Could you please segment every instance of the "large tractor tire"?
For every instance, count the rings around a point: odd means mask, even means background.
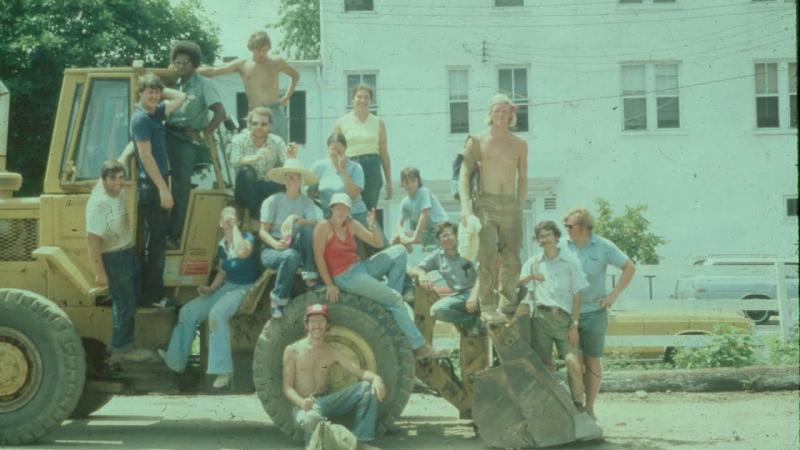
[[[105,368],[105,363],[106,353],[105,346],[99,341],[87,339],[83,341],[83,345],[85,352],[87,373],[85,386],[78,402],[76,406],[69,416],[70,419],[84,419],[100,409],[112,400],[114,394],[110,393],[93,391],[90,381],[101,379]]]
[[[0,445],[13,445],[33,442],[61,424],[75,408],[83,388],[86,374],[86,363],[82,343],[72,323],[63,311],[51,301],[35,293],[13,289],[0,289]]]
[[[352,294],[342,293],[339,302],[328,304],[331,327],[326,340],[336,346],[361,367],[378,373],[384,380],[386,387],[386,398],[379,405],[377,432],[382,435],[400,417],[413,389],[415,361],[408,340],[385,309],[372,301]],[[278,320],[270,320],[265,326],[255,347],[253,367],[255,388],[265,410],[272,420],[285,434],[299,441],[303,440],[303,431],[295,425],[291,404],[283,394],[282,381],[282,356],[286,347],[304,336],[304,313],[307,305],[315,303],[327,303],[324,291],[307,293],[293,299],[284,310],[285,318]],[[329,378],[332,390],[356,381],[342,370],[335,372],[332,368]]]

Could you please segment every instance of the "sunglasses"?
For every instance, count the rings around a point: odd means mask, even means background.
[[[255,122],[250,122],[250,125],[253,126],[263,126],[265,127],[271,125],[271,123],[269,122],[257,122],[253,121]]]

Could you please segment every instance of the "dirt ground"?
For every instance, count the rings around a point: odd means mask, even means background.
[[[606,434],[603,441],[577,443],[558,448],[600,450],[623,449],[800,449],[798,437],[798,392],[775,393],[669,394],[649,394],[642,398],[634,394],[602,394],[597,406],[598,422]],[[297,449],[302,448],[286,438],[268,419],[255,395],[245,396],[159,396],[117,397],[88,420],[70,421],[38,443],[24,449]],[[457,419],[456,410],[441,398],[414,393],[395,432],[375,442],[384,449],[444,450],[449,449],[480,449],[485,448],[475,436],[470,422]]]

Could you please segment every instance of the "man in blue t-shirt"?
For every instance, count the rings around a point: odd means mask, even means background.
[[[576,254],[587,277],[588,286],[582,292],[579,326],[579,342],[585,365],[584,382],[586,393],[586,401],[585,406],[588,413],[594,417],[594,404],[600,388],[604,340],[608,324],[607,312],[630,282],[635,272],[635,264],[613,242],[592,233],[593,219],[587,209],[577,208],[568,212],[564,217],[564,225],[569,235],[568,248]],[[608,264],[622,269],[620,280],[610,293],[606,291],[606,272]]]
[[[130,130],[135,145],[138,164],[138,215],[144,218],[145,238],[145,249],[143,265],[143,301],[145,305],[156,303],[163,297],[163,274],[165,258],[165,248],[169,210],[175,205],[167,182],[170,172],[165,142],[164,120],[182,105],[186,98],[185,94],[175,90],[165,88],[158,76],[149,72],[138,79],[137,91],[139,99],[131,119]]]

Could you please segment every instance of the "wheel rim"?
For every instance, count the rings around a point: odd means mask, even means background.
[[[332,326],[326,335],[326,341],[342,353],[343,355],[360,368],[377,373],[377,362],[374,354],[368,343],[359,335],[347,328],[340,326]],[[328,381],[332,391],[342,388],[356,381],[355,377],[338,366],[331,368],[328,374]]]
[[[14,329],[6,327],[0,327],[0,412],[8,412],[13,411],[25,405],[34,395],[41,385],[42,369],[41,356],[32,341],[23,334]]]
[[[746,311],[746,315],[755,322],[760,323],[765,322],[769,320],[769,311],[751,311]]]

